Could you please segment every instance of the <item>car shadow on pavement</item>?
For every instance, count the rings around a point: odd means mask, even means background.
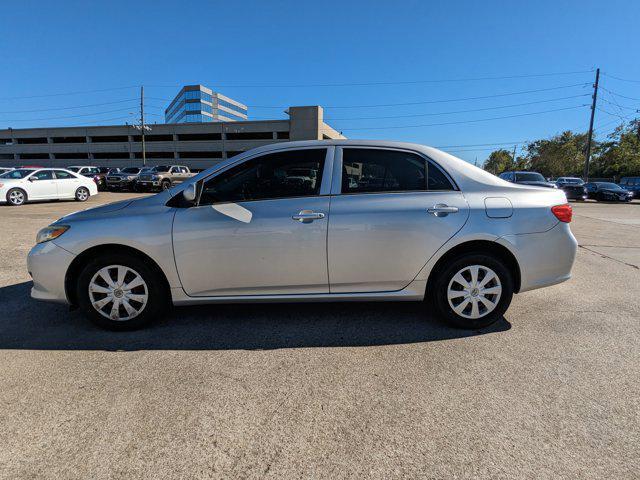
[[[95,327],[78,311],[70,312],[67,306],[34,301],[29,297],[31,281],[0,288],[0,349],[137,351],[142,350],[216,350],[247,349],[252,350],[315,347],[342,347],[388,345],[446,340],[508,331],[512,325],[504,318],[488,328],[472,331],[451,328],[429,313],[425,304],[414,302],[321,303],[214,305],[174,308],[163,318],[141,330],[128,332],[110,332]]]

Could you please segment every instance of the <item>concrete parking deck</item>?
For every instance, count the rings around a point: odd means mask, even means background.
[[[572,228],[580,243],[573,279],[558,286],[517,295],[505,319],[487,330],[470,332],[451,329],[426,314],[422,304],[356,304],[217,306],[175,309],[166,319],[141,332],[113,333],[95,329],[78,312],[30,300],[25,258],[38,229],[65,214],[89,205],[66,202],[0,208],[0,366],[0,478],[479,478],[638,478],[640,463],[640,202],[629,204],[576,204]],[[99,194],[90,205],[122,198],[126,194]]]

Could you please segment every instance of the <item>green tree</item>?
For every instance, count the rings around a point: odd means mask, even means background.
[[[608,141],[603,143],[598,154],[593,160],[590,168],[591,172],[590,176],[597,177],[615,177],[618,179],[623,176],[633,176],[640,175],[640,119],[635,119],[624,125],[619,126],[613,133],[609,135]]]
[[[483,168],[485,170],[497,175],[505,171],[512,170],[514,166],[513,158],[511,152],[504,149],[498,149],[500,150],[493,151],[485,162]]]
[[[587,134],[583,133],[574,133],[570,131],[566,131],[549,139],[537,140],[528,144],[525,149],[529,168],[542,174],[547,177],[554,177],[570,175],[581,175],[584,164],[584,153],[586,149],[587,139]],[[598,146],[596,142],[592,142],[592,152],[598,152]]]

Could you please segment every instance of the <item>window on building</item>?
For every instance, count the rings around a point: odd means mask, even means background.
[[[273,139],[273,132],[230,132],[226,134],[226,140],[250,140],[269,139]]]
[[[178,141],[217,141],[221,140],[221,133],[204,133],[202,134],[178,134]]]
[[[86,137],[82,136],[72,136],[68,137],[53,137],[52,139],[53,143],[85,143],[86,141]]]
[[[326,149],[304,149],[294,151],[280,152],[264,155],[247,161],[224,172],[205,182],[202,193],[200,204],[207,205],[215,203],[236,202],[319,195],[326,152]]]

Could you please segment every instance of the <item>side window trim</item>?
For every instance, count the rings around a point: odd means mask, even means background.
[[[230,202],[218,202],[204,205],[200,205],[200,197],[204,184],[213,178],[223,174],[227,171],[249,161],[260,157],[283,152],[307,150],[316,150],[321,148],[326,150],[323,172],[322,181],[318,195],[293,197],[282,197],[265,199],[249,200],[244,200],[243,203],[250,202],[275,200],[282,199],[305,198],[315,198],[330,195],[332,176],[335,154],[335,147],[331,145],[317,147],[315,144],[314,146],[294,148],[287,148],[277,149],[259,153],[245,157],[222,168],[197,181],[198,201],[194,208],[219,204],[228,203]]]
[[[399,193],[422,192],[426,193],[435,192],[458,191],[460,190],[457,184],[449,174],[435,161],[430,157],[418,151],[399,148],[358,145],[350,145],[346,146],[336,146],[333,161],[333,170],[331,188],[331,195],[363,195],[380,194]],[[343,150],[346,148],[366,149],[377,150],[389,150],[410,153],[418,156],[424,159],[427,163],[427,170],[429,167],[429,163],[439,169],[451,184],[453,188],[452,190],[429,190],[395,191],[342,193],[342,178]]]

